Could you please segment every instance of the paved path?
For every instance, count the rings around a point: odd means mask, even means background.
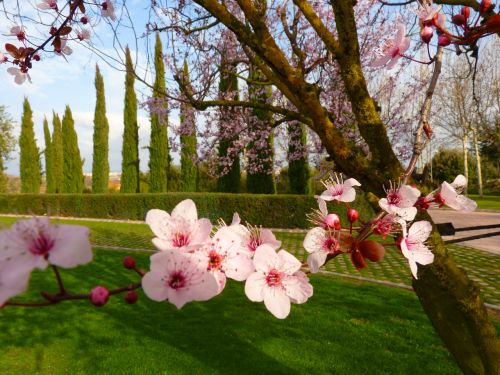
[[[479,211],[473,212],[468,212],[449,210],[429,210],[430,215],[436,223],[442,223],[451,222],[455,229],[466,227],[475,227],[485,225],[499,225],[499,228],[457,232],[452,236],[443,236],[443,240],[450,240],[457,239],[484,234],[499,232],[499,234],[495,236],[461,242],[459,243],[471,247],[488,251],[500,255],[500,211],[492,212]]]

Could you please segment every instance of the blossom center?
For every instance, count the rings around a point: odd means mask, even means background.
[[[394,58],[400,54],[400,48],[398,47],[396,48],[395,48],[392,54],[392,58]]]
[[[54,240],[48,237],[43,233],[40,233],[32,242],[29,248],[30,252],[35,255],[44,256],[50,252],[54,245]]]
[[[281,273],[277,270],[276,269],[272,269],[268,274],[266,277],[266,282],[268,286],[272,287],[279,286],[281,285],[282,277]]]
[[[335,184],[331,186],[330,185],[329,190],[333,197],[334,196],[339,196],[343,194],[343,185],[339,184]]]
[[[223,259],[221,255],[220,254],[213,250],[209,253],[209,259],[208,268],[209,270],[216,269],[220,269],[222,262]]]
[[[182,247],[188,245],[190,241],[189,236],[188,234],[182,233],[175,233],[174,237],[172,242],[174,247]]]
[[[390,190],[387,196],[388,203],[391,205],[399,205],[401,202],[401,196],[398,191]]]
[[[331,254],[334,253],[338,250],[339,246],[338,241],[333,237],[329,237],[325,239],[323,243],[323,248]]]
[[[171,273],[168,283],[169,287],[176,290],[185,287],[186,283],[186,277],[184,276],[182,272],[178,271]]]

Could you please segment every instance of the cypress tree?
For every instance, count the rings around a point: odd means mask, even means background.
[[[63,193],[82,193],[84,185],[83,169],[83,165],[78,145],[78,141],[71,110],[69,106],[66,106],[62,122],[62,139],[64,160],[63,161]]]
[[[134,85],[135,78],[134,71],[130,50],[127,46],[126,53],[126,71],[125,90],[124,113],[124,128],[122,150],[122,165],[121,184],[120,191],[123,193],[135,193],[139,192],[140,181],[139,176],[139,161],[138,138],[137,107],[137,100]]]
[[[289,177],[290,193],[295,194],[307,194],[311,193],[310,171],[309,169],[307,155],[307,135],[305,125],[294,122],[289,124],[288,128],[289,138],[288,161],[289,166],[288,175]],[[297,159],[297,154],[303,155]]]
[[[193,107],[187,103],[182,103],[180,110],[180,123],[181,133],[180,137],[181,149],[181,179],[180,190],[186,192],[193,192],[197,190],[197,166],[194,161],[197,157],[196,121]],[[183,77],[184,85],[190,89],[190,82],[187,62],[185,59],[183,70]]]
[[[19,140],[20,154],[20,167],[21,193],[39,193],[41,181],[41,170],[39,152],[36,142],[34,131],[34,126],[32,116],[33,115],[31,107],[27,98],[25,98],[23,105],[23,113],[21,123],[21,131]]]
[[[154,59],[156,75],[153,88],[151,108],[151,134],[149,150],[150,154],[149,165],[149,192],[163,192],[167,191],[168,185],[169,157],[167,130],[168,122],[166,94],[165,69],[163,58],[162,43],[158,32],[156,35],[155,54]]]
[[[52,176],[54,184],[54,193],[63,193],[63,169],[64,159],[63,152],[62,129],[61,121],[59,115],[53,112],[53,127],[51,147],[52,171]]]
[[[230,155],[228,151],[233,145],[237,137],[237,131],[229,128],[236,122],[231,120],[235,115],[233,108],[220,108],[220,132],[218,154],[220,159],[233,162],[230,167],[225,167],[221,166],[219,169],[220,176],[217,181],[217,191],[222,192],[240,193],[240,160],[239,155]],[[236,75],[236,65],[227,61],[224,52],[221,57],[219,91],[221,98],[229,98],[234,100],[238,100],[238,83]]]
[[[104,87],[104,82],[98,66],[96,65],[95,85],[96,91],[96,101],[94,117],[93,150],[92,175],[92,193],[108,193],[109,167],[108,155],[109,151],[108,139],[109,137],[109,124],[106,115],[106,109]]]
[[[264,194],[272,194],[276,193],[276,189],[274,181],[273,170],[274,152],[273,147],[272,126],[273,116],[271,112],[260,109],[253,109],[250,117],[248,126],[251,133],[255,134],[256,139],[252,140],[248,145],[247,190],[248,193]],[[272,87],[261,82],[267,80],[260,71],[252,66],[249,75],[249,97],[250,101],[267,103],[271,99],[272,93]]]
[[[46,193],[55,193],[55,187],[53,169],[52,153],[51,136],[49,127],[48,122],[46,118],[44,118],[43,125],[44,130],[45,150],[44,155],[45,153],[45,169],[46,189]]]

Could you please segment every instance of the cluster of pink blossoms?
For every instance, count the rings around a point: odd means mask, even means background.
[[[291,303],[303,303],[312,296],[313,290],[305,273],[300,270],[302,263],[284,249],[277,252],[281,244],[269,230],[242,226],[237,214],[231,225],[218,227],[211,237],[212,225],[208,219],[198,219],[196,207],[193,201],[189,199],[179,203],[171,213],[156,209],[149,211],[145,219],[156,236],[152,241],[160,251],[152,256],[150,271],[145,274],[142,280],[143,290],[148,297],[156,301],[168,301],[180,309],[187,302],[209,300],[222,292],[228,278],[238,281],[245,281],[245,292],[250,301],[263,302],[268,310],[276,317],[282,319],[289,315]]]
[[[96,306],[104,306],[112,294],[126,293],[125,302],[136,303],[138,296],[134,290],[141,287],[149,298],[156,301],[168,301],[180,309],[188,302],[208,300],[223,292],[228,278],[245,283],[245,293],[252,302],[264,302],[266,308],[276,317],[282,319],[289,315],[292,303],[304,304],[314,293],[306,273],[301,270],[303,264],[286,250],[280,250],[281,244],[269,229],[242,225],[239,217],[236,213],[230,226],[223,223],[215,229],[208,219],[199,219],[196,207],[192,200],[188,199],[179,203],[170,214],[158,209],[149,210],[145,218],[155,236],[152,241],[159,251],[150,257],[150,268],[148,273],[138,269],[132,257],[125,257],[123,264],[125,268],[134,270],[143,278],[140,282],[112,290],[98,285],[87,294],[69,294],[65,289],[57,267],[73,268],[93,260],[88,228],[82,226],[51,224],[48,218],[37,218],[19,221],[9,229],[0,232],[0,305],[45,306],[66,300],[87,299]],[[355,187],[361,184],[353,178],[344,180],[337,174],[324,182],[325,190],[318,198],[319,209],[310,213],[309,218],[315,226],[306,234],[303,244],[308,254],[307,263],[311,272],[316,273],[328,261],[341,254],[349,254],[355,267],[361,269],[367,266],[366,260],[377,262],[383,258],[386,246],[397,246],[408,261],[413,277],[418,278],[418,265],[427,265],[433,262],[435,256],[425,243],[433,229],[428,221],[414,221],[418,210],[446,205],[454,209],[471,211],[476,208],[476,203],[461,194],[467,180],[461,174],[451,183],[443,182],[439,188],[425,197],[414,186],[390,184],[385,197],[378,201],[382,211],[373,219],[363,222],[354,208],[348,206],[356,197]],[[45,269],[50,265],[53,269],[60,287],[57,294],[41,293],[46,301],[30,303],[8,301],[27,289],[31,273],[35,269]],[[327,202],[346,205],[349,228],[343,226],[339,215],[328,212]],[[372,235],[393,236],[396,242],[383,244],[368,237]],[[360,226],[352,227],[358,221]]]
[[[5,54],[0,51],[0,64],[6,63],[10,63],[14,66],[8,68],[7,72],[13,76],[15,83],[22,84],[27,81],[31,83],[31,79],[28,72],[32,67],[33,61],[41,61],[41,52],[49,52],[45,46],[49,42],[53,48],[52,52],[57,55],[65,57],[71,55],[74,51],[67,45],[69,41],[74,40],[83,41],[91,39],[91,31],[82,27],[88,24],[89,20],[85,6],[90,4],[81,0],[73,0],[64,5],[62,9],[59,9],[57,0],[44,0],[37,4],[37,8],[44,12],[52,12],[56,14],[56,18],[48,30],[45,42],[38,46],[33,41],[28,39],[26,28],[22,26],[13,25],[5,35],[15,37],[18,43],[17,46],[11,43],[5,43]],[[106,0],[101,3],[94,4],[100,9],[101,17],[106,17],[115,22],[116,18],[114,0]],[[72,30],[76,33],[76,37],[71,37]],[[78,30],[73,30],[77,24],[81,28]],[[63,16],[64,9],[67,9],[68,14]]]

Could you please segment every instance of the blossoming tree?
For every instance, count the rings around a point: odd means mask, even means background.
[[[500,32],[500,16],[490,1],[440,0],[452,6],[453,17],[450,24],[440,7],[424,0],[418,3],[419,40],[427,46],[428,60],[418,61],[409,52],[410,42],[404,20],[389,15],[385,23],[393,28],[394,36],[379,35],[384,41],[375,57],[361,56],[364,45],[355,1],[336,0],[323,4],[301,0],[268,4],[265,0],[239,0],[224,2],[213,0],[195,0],[174,2],[151,1],[151,7],[168,19],[165,26],[149,25],[156,31],[178,31],[203,43],[198,33],[228,31],[246,60],[256,67],[279,94],[272,102],[261,103],[227,99],[210,100],[180,86],[184,98],[197,109],[220,107],[265,109],[279,115],[282,122],[292,120],[305,124],[318,136],[338,171],[352,177],[344,182],[339,175],[325,182],[326,190],[319,198],[319,210],[311,216],[315,226],[305,237],[304,246],[309,254],[307,264],[314,273],[326,262],[342,254],[348,254],[356,268],[367,267],[367,261],[380,261],[385,247],[368,236],[375,234],[385,236],[401,232],[398,244],[411,269],[414,289],[431,321],[465,373],[497,373],[499,369],[500,345],[476,286],[452,260],[425,210],[432,205],[447,205],[454,209],[467,210],[475,208],[475,204],[459,193],[465,182],[462,175],[451,183],[445,182],[428,196],[421,197],[418,189],[410,185],[411,174],[426,142],[432,136],[431,117],[432,96],[439,79],[444,48],[452,45],[461,52],[477,54],[478,39]],[[287,317],[291,303],[305,303],[312,295],[312,288],[298,260],[282,249],[272,235],[260,229],[242,227],[237,217],[231,225],[221,225],[210,237],[211,223],[198,219],[194,204],[189,200],[180,203],[171,214],[153,210],[146,218],[156,236],[154,242],[160,251],[151,257],[151,270],[146,273],[138,269],[130,257],[124,261],[125,266],[135,270],[141,276],[143,289],[150,298],[160,301],[167,300],[179,307],[190,301],[206,300],[221,292],[227,277],[246,282],[244,291],[250,300],[264,303],[267,309],[278,318]],[[26,289],[31,269],[53,267],[60,289],[56,295],[43,294],[45,301],[31,305],[47,305],[70,299],[88,298],[96,305],[105,304],[110,295],[126,292],[128,301],[135,301],[134,291],[141,283],[113,290],[97,287],[87,294],[75,295],[66,292],[56,267],[72,267],[88,260],[88,244],[82,228],[72,239],[81,252],[62,255],[59,237],[64,237],[64,228],[38,220],[17,223],[11,230],[4,231],[0,258],[0,301],[4,306],[21,305],[9,299]],[[415,129],[412,155],[406,168],[402,166],[393,149],[377,104],[370,94],[366,76],[367,66],[389,69],[406,59],[434,65]],[[0,60],[11,65],[7,70],[20,85],[30,79],[29,71],[47,49],[64,57],[71,55],[70,39],[87,39],[91,34],[80,29],[75,38],[70,35],[87,24],[92,10],[112,20],[116,18],[117,5],[110,0],[99,3],[72,0],[60,10],[56,0],[38,3],[40,11],[56,13],[48,36],[42,44],[29,45],[25,28],[15,25],[9,30],[14,42],[6,45]],[[355,210],[348,210],[347,222],[327,212],[326,201],[348,204],[354,199],[354,187],[359,186],[382,198],[376,200],[381,210],[374,218],[355,227],[358,218]],[[350,141],[342,126],[345,112],[358,137],[357,142]],[[370,2],[366,14],[376,9],[377,3]],[[331,111],[336,103],[340,111]]]

